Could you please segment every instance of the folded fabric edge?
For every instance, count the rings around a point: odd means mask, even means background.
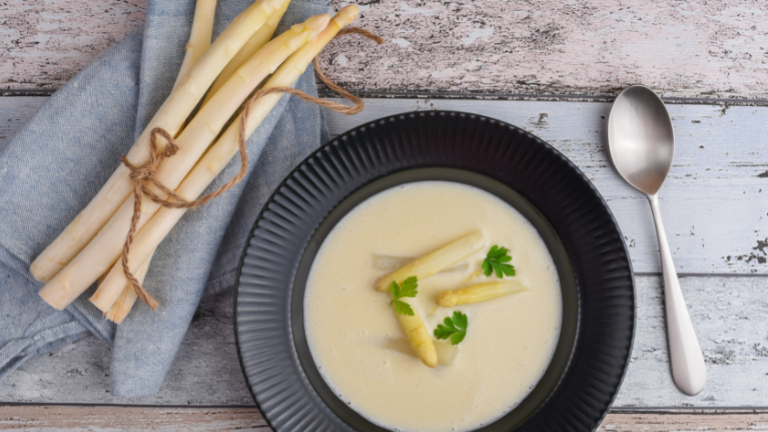
[[[0,157],[4,156],[7,150],[11,150],[14,139],[27,135],[54,112],[59,112],[61,108],[72,104],[72,100],[87,98],[91,91],[89,84],[97,73],[113,74],[109,68],[117,60],[119,71],[129,71],[132,67],[132,58],[141,54],[143,26],[142,25],[128,35],[112,45],[96,59],[52,95],[46,102],[16,134],[0,153]],[[65,309],[68,314],[78,321],[84,331],[89,331],[110,346],[114,337],[114,325],[105,321],[101,322],[102,314],[82,297]],[[26,257],[11,249],[4,244],[0,244],[0,264],[4,264],[17,273],[28,282],[27,287],[14,287],[18,289],[27,289],[34,287],[36,292],[44,285],[32,276],[29,269],[30,263],[37,254]],[[126,85],[136,87],[136,80],[127,75]],[[51,313],[56,313],[55,309],[51,308]],[[47,352],[41,350],[38,355]]]
[[[68,311],[58,311],[45,305],[42,310],[47,311],[51,314],[61,314],[60,320],[71,320],[63,324],[44,329],[29,337],[14,337],[4,342],[0,349],[0,379],[17,368],[27,360],[49,352],[87,336],[91,333],[87,327],[82,324]],[[22,279],[30,279],[29,273],[22,261],[10,253],[0,244],[0,269],[4,268],[15,273]],[[5,295],[11,295],[11,300],[17,299],[22,303],[17,306],[23,307],[29,301],[42,301],[33,293],[19,293],[20,297],[14,296],[12,292],[6,292]],[[27,325],[39,322],[45,322],[38,311],[34,317],[30,316],[31,321]],[[19,287],[4,285],[2,289],[10,290],[19,289],[27,289],[27,287]],[[0,339],[3,334],[9,335],[9,328],[0,329]],[[13,305],[4,303],[4,307],[13,307]],[[22,324],[14,320],[14,324]]]
[[[75,342],[89,335],[91,332],[75,320],[67,324],[46,330],[37,334],[33,338],[18,339],[11,342],[0,348],[0,361],[7,358],[8,360],[0,364],[0,379],[16,369],[29,359],[48,353],[64,346]]]

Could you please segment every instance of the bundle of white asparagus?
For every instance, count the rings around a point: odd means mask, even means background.
[[[160,161],[154,178],[185,200],[194,201],[218,175],[238,152],[243,116],[239,109],[255,90],[291,86],[323,48],[344,27],[356,18],[359,9],[353,5],[345,6],[332,19],[328,14],[317,15],[273,38],[273,34],[290,0],[258,0],[238,16],[212,44],[211,37],[215,0],[197,0],[194,21],[184,60],[173,90],[139,137],[125,158],[132,166],[140,166],[150,159],[150,138],[154,128],[161,128],[173,137],[178,150],[174,156]],[[134,210],[134,182],[129,177],[131,169],[122,163],[90,203],[31,265],[31,271],[35,278],[46,283],[38,294],[55,309],[63,309],[100,278],[98,289],[90,299],[110,320],[120,324],[137,299],[137,294],[124,273],[120,257],[135,209],[140,216],[128,257],[131,273],[142,283],[155,249],[185,213],[186,208],[169,208],[145,198]],[[244,139],[252,134],[284,94],[272,93],[255,99],[244,123]],[[158,138],[159,152],[169,145],[167,140]],[[152,191],[163,198],[167,195],[158,189]],[[199,104],[199,110],[189,118]]]

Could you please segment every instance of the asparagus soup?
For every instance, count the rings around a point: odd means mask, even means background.
[[[369,198],[346,215],[327,236],[313,262],[307,282],[304,305],[306,335],[312,357],[327,385],[349,406],[370,421],[388,429],[419,432],[470,431],[495,421],[518,405],[540,380],[551,360],[557,344],[562,318],[562,300],[557,270],[545,244],[534,227],[517,210],[495,196],[475,187],[452,182],[427,181],[400,185]]]

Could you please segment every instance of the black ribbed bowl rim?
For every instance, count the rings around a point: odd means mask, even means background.
[[[509,124],[479,115],[448,111],[430,111],[394,115],[368,123],[340,135],[310,155],[288,175],[265,204],[250,233],[238,269],[233,319],[238,357],[250,391],[269,426],[276,431],[353,431],[328,408],[307,378],[297,355],[291,322],[291,293],[297,268],[305,247],[321,222],[340,203],[361,187],[395,173],[420,168],[439,167],[471,171],[498,181],[520,194],[544,215],[562,241],[568,253],[578,287],[578,329],[571,357],[562,377],[544,402],[515,431],[565,430],[570,431],[593,431],[605,416],[620,387],[628,364],[634,337],[635,311],[634,277],[628,252],[615,218],[600,194],[582,172],[561,153],[534,135]],[[298,226],[285,217],[289,213],[295,218],[310,217],[311,223]],[[350,173],[363,178],[344,179]],[[272,266],[259,267],[256,263],[268,263]],[[295,193],[300,185],[304,194]]]

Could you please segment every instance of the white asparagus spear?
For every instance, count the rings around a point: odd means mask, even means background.
[[[393,305],[392,309],[412,348],[425,365],[431,368],[435,368],[438,361],[437,353],[435,347],[428,330],[417,309],[413,309],[414,315],[410,316],[396,313]]]
[[[209,47],[211,43],[214,17],[217,0],[197,0],[189,40],[185,48],[185,55],[173,88],[177,87],[184,77],[196,62]]]
[[[249,59],[268,42],[272,37],[290,2],[286,2],[282,7],[272,14],[264,25],[256,32],[251,37],[234,57],[229,62],[216,79],[204,99],[203,104],[207,103],[213,96],[245,62]]]
[[[438,272],[455,264],[483,247],[485,243],[482,231],[475,231],[460,238],[388,274],[378,280],[375,284],[375,289],[381,292],[386,292],[393,281],[400,283],[408,277],[415,276],[422,280]]]
[[[459,350],[459,345],[453,345],[450,341],[446,340],[432,340],[433,344],[435,348],[437,357],[437,363],[447,366],[451,366],[454,362],[458,354]]]
[[[149,142],[151,131],[160,126],[172,135],[176,135],[189,115],[226,64],[237,52],[256,30],[260,28],[272,13],[282,6],[287,0],[258,0],[237,17],[193,66],[176,88],[170,94],[139,137],[127,155],[128,160],[135,165],[141,165],[149,158]],[[68,264],[96,235],[130,194],[134,186],[129,177],[129,169],[121,163],[116,170],[93,199],[54,241],[35,259],[30,268],[31,273],[37,280],[48,282]]]
[[[177,188],[229,119],[256,86],[279,66],[286,58],[325,28],[330,18],[327,14],[321,14],[294,26],[270,42],[240,69],[195,116],[178,137],[179,150],[175,156],[160,163],[155,178],[172,191]],[[63,309],[97,279],[100,271],[107,271],[120,253],[134,213],[134,199],[131,195],[110,220],[84,249],[39,292],[40,296],[56,309]],[[138,230],[148,221],[160,206],[149,199],[144,199],[141,206],[141,215]]]
[[[195,63],[209,47],[211,43],[217,0],[197,0],[190,35],[189,41],[185,47],[185,55],[174,85],[174,89]],[[130,310],[131,305],[126,308],[121,308],[119,313],[114,305],[106,314],[107,318],[119,324]],[[143,284],[143,276],[147,271],[151,262],[151,255],[138,270],[136,277]],[[273,21],[273,16],[279,13],[281,17],[283,12],[287,7],[288,1],[280,9],[272,14],[267,21],[254,35],[264,31],[267,26]],[[116,304],[124,304],[127,300],[128,295],[125,291]],[[98,285],[103,281],[106,274],[99,278]],[[253,37],[245,44],[246,47]],[[135,299],[129,303],[134,304]],[[246,58],[241,64],[245,62]]]
[[[177,76],[175,87],[189,70],[194,62],[200,57],[210,45],[215,10],[216,0],[197,0],[193,23],[191,31],[190,40],[185,49],[186,53],[181,67]],[[123,291],[119,298],[105,314],[107,319],[120,325],[130,311],[138,296],[129,283]],[[135,274],[136,279],[143,284],[153,257],[154,252],[140,265]],[[105,274],[99,278],[97,285],[102,283],[106,276]]]
[[[458,289],[444,291],[436,298],[436,302],[440,307],[449,308],[459,305],[477,303],[491,300],[516,293],[530,290],[526,286],[515,280],[508,280],[504,281],[497,281],[478,284]]]
[[[119,298],[105,314],[105,317],[116,324],[121,324],[130,311],[138,297],[133,287],[129,284],[122,292]],[[139,267],[134,275],[141,285],[144,282],[151,260],[147,258]]]
[[[238,152],[239,127],[242,114],[228,128],[197,164],[175,192],[187,200],[195,200],[218,175]],[[322,49],[341,29],[356,18],[359,9],[353,5],[348,5],[341,9],[322,32],[311,42],[307,44],[290,57],[268,80],[263,89],[291,86],[299,77]],[[162,208],[135,236],[128,259],[132,269],[136,268],[133,263],[142,262],[161,242],[185,213],[187,209]],[[121,259],[113,266],[104,281],[90,300],[101,310],[106,310],[113,304],[128,281],[122,268]],[[278,92],[260,97],[251,107],[246,126],[246,137],[251,135],[283,95]]]
[[[374,254],[372,258],[371,263],[372,267],[377,270],[381,270],[391,272],[412,262],[417,258],[409,257]],[[439,274],[446,273],[459,273],[467,271],[469,268],[469,263],[465,262],[461,262],[438,272]]]

